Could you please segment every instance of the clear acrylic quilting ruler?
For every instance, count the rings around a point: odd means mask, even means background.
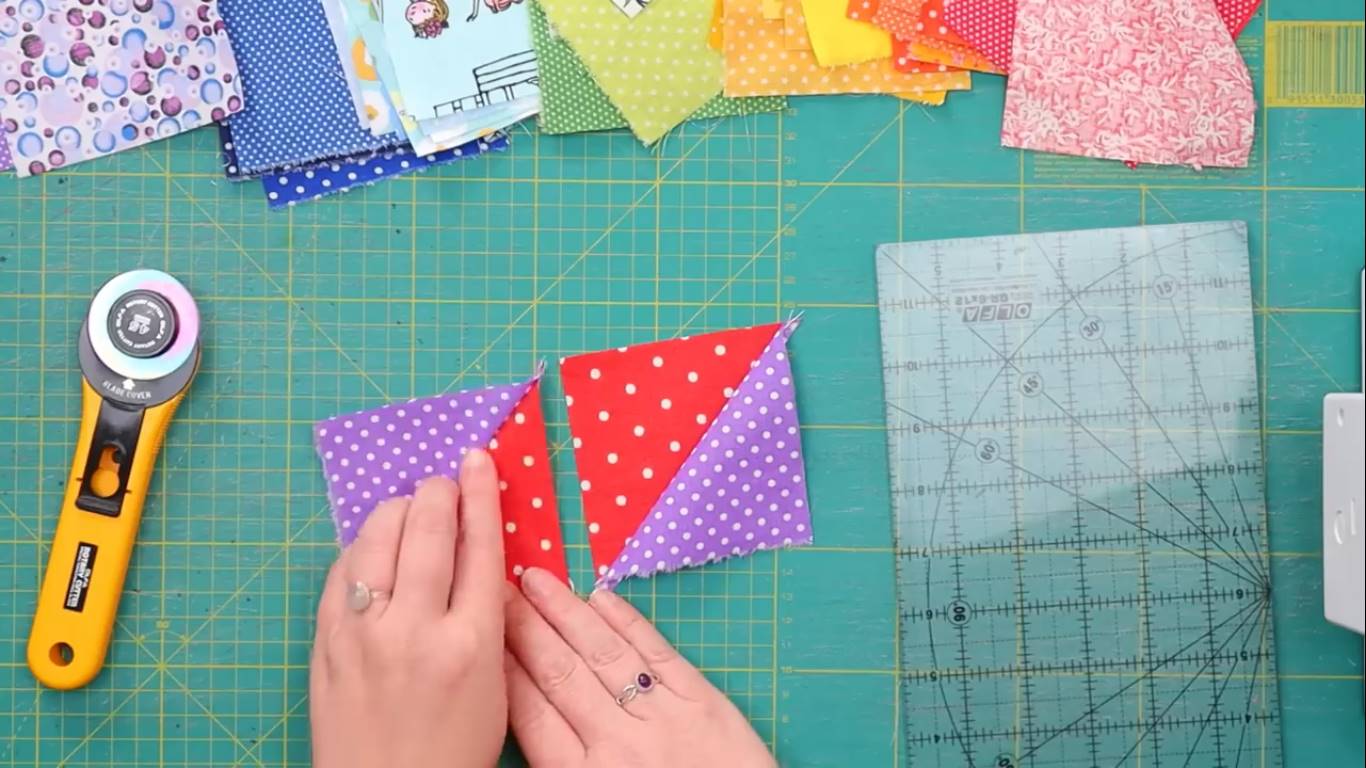
[[[879,248],[877,262],[898,578],[901,748],[904,765],[1027,766],[1279,766],[1280,750],[1258,391],[1246,230],[1238,221],[893,244]]]

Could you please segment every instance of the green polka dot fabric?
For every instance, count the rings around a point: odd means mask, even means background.
[[[722,57],[706,45],[712,10],[712,0],[652,0],[649,12],[630,19],[605,0],[540,0],[531,7],[533,38],[540,70],[542,106],[539,125],[544,132],[554,134],[596,131],[628,127],[646,144],[652,144],[683,120],[777,111],[786,104],[782,97],[726,98],[720,95],[723,75]],[[670,50],[670,57],[659,57],[660,50]]]

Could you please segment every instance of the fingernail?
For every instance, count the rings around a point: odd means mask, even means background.
[[[469,452],[465,458],[465,466],[472,470],[482,469],[490,462],[490,458],[487,452],[477,449]]]
[[[527,568],[522,577],[522,586],[523,592],[527,594],[542,595],[546,594],[548,585],[554,578],[545,570],[537,567]]]
[[[595,604],[601,604],[608,603],[621,599],[610,590],[606,588],[599,587],[594,589],[588,598],[590,603]]]

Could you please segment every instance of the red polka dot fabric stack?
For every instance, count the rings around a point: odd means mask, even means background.
[[[612,588],[624,578],[677,570],[759,550],[810,543],[811,531],[793,383],[786,345],[796,321],[615,349],[562,360],[562,373],[590,547],[598,586]]]
[[[339,541],[344,548],[354,541],[374,508],[383,500],[412,494],[420,480],[435,476],[458,477],[461,460],[471,449],[489,449],[499,471],[508,577],[514,581],[526,567],[539,566],[568,581],[554,494],[544,420],[539,403],[539,376],[529,381],[404,402],[330,418],[315,426],[315,444],[322,463]]]

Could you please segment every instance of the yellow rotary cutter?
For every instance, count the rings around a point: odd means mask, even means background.
[[[72,689],[85,685],[97,675],[104,662],[127,569],[157,455],[169,422],[198,368],[200,357],[200,316],[192,296],[175,278],[156,270],[138,270],[115,276],[96,293],[79,335],[79,357],[82,373],[82,415],[75,455],[35,613],[27,651],[28,665],[37,679],[51,688]]]

